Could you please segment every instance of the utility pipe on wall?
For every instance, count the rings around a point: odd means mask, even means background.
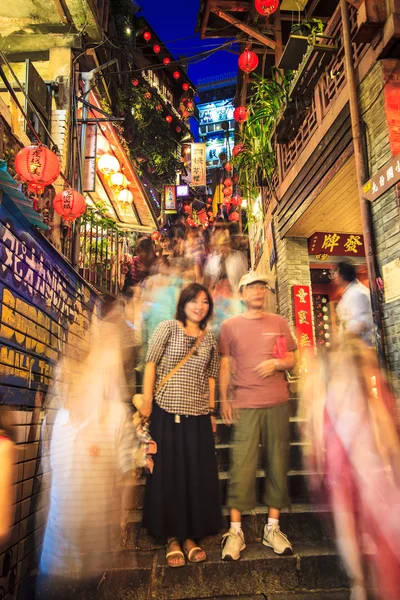
[[[350,111],[357,180],[360,200],[360,207],[362,220],[364,243],[366,250],[366,257],[372,309],[375,328],[376,343],[379,362],[381,367],[386,367],[383,330],[377,283],[376,256],[374,245],[370,203],[362,196],[362,188],[368,178],[368,172],[365,160],[361,123],[354,64],[349,13],[347,0],[340,0],[343,34],[345,65],[349,96]]]

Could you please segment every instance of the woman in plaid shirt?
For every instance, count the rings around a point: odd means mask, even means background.
[[[144,511],[144,525],[153,536],[167,543],[167,562],[170,567],[184,567],[186,556],[190,562],[203,562],[206,558],[205,551],[194,541],[218,532],[221,526],[221,512],[217,466],[213,436],[215,396],[215,386],[219,363],[216,338],[211,332],[206,332],[206,326],[212,315],[213,303],[208,291],[201,284],[191,284],[182,291],[178,303],[176,319],[162,322],[156,329],[149,344],[144,377],[144,400],[141,410],[142,416],[151,417],[150,432],[158,447],[154,462],[154,469],[147,482]],[[195,350],[179,370],[158,390],[159,384],[184,358],[196,346]]]

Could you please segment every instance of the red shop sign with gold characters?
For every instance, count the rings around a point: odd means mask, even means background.
[[[305,285],[292,285],[295,320],[295,327],[299,353],[300,371],[304,371],[306,368],[307,355],[314,352],[314,348],[315,344],[314,340],[312,316],[311,301],[311,291],[309,286]]]
[[[331,232],[316,232],[308,239],[308,251],[309,255],[345,256],[365,256],[365,250],[363,236],[360,234],[346,234]]]

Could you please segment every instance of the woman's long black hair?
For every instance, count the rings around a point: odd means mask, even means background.
[[[208,300],[209,306],[209,310],[207,314],[204,318],[200,323],[200,327],[203,331],[205,329],[209,320],[212,316],[213,312],[213,301],[211,296],[207,288],[200,284],[196,283],[192,283],[183,289],[180,295],[178,302],[176,315],[176,319],[186,326],[187,318],[185,312],[185,307],[188,302],[190,302],[196,298],[200,292],[205,292]]]

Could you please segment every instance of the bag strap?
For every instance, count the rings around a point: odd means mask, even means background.
[[[190,350],[180,362],[164,377],[155,390],[156,395],[164,385],[178,372],[191,357],[195,352],[201,343],[204,337],[205,333],[203,331],[197,338],[196,342]]]

